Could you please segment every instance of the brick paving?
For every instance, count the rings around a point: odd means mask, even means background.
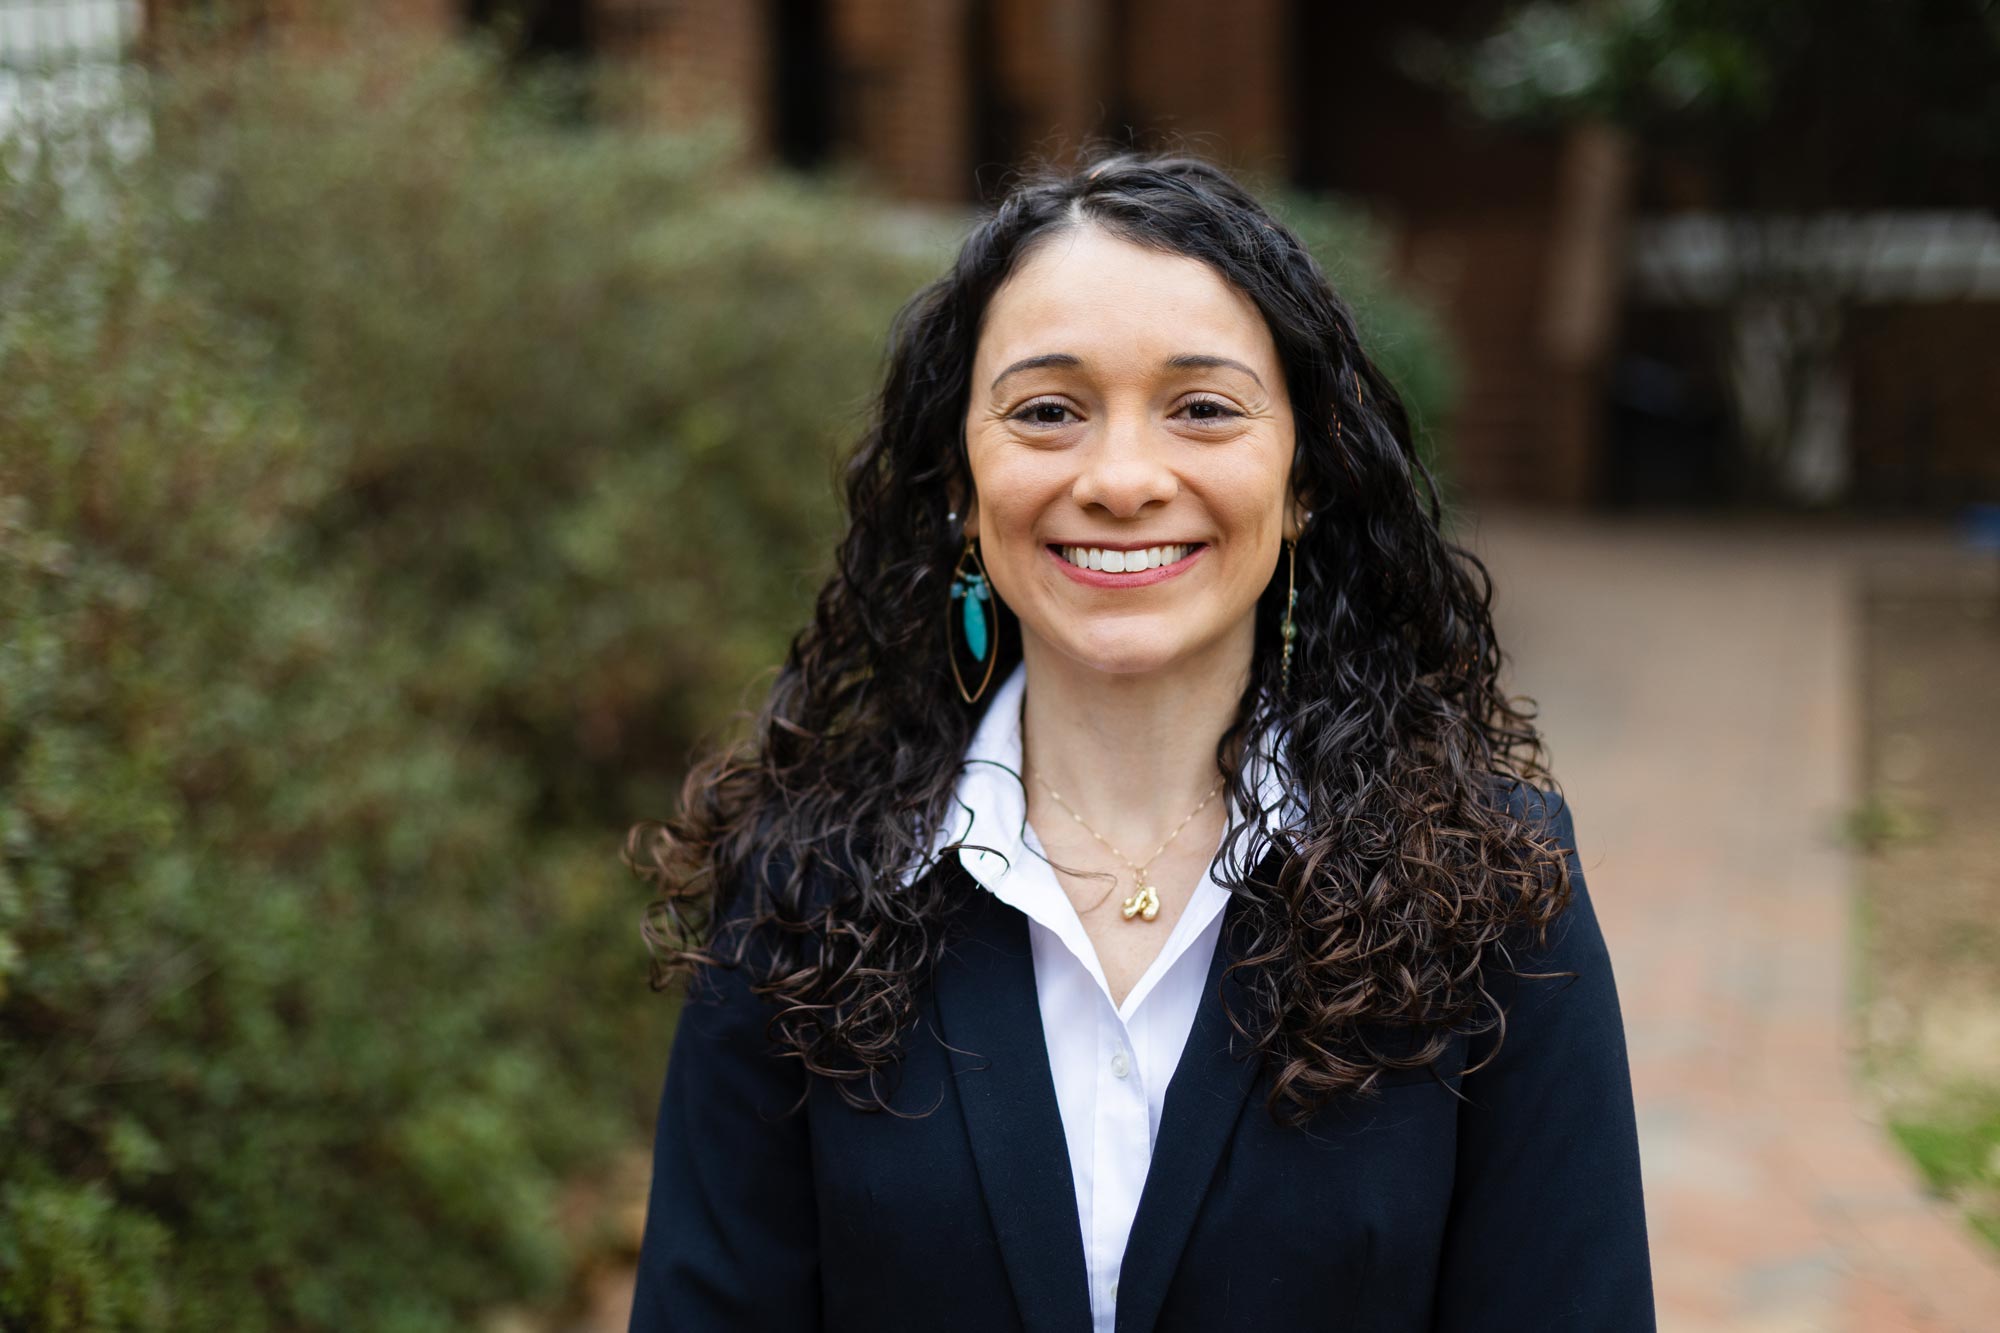
[[[1494,570],[1502,641],[1512,658],[1511,688],[1538,698],[1555,772],[1575,805],[1582,863],[1610,945],[1630,1040],[1660,1321],[1666,1333],[1852,1333],[2000,1331],[2000,1261],[1942,1205],[1923,1194],[1917,1175],[1869,1115],[1850,1072],[1855,1023],[1850,1002],[1853,871],[1837,831],[1858,790],[1857,630],[1851,580],[1871,541],[1824,532],[1760,533],[1718,525],[1625,524],[1487,515],[1465,537]]]

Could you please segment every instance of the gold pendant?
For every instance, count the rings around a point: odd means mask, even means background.
[[[1160,900],[1154,887],[1142,881],[1137,890],[1123,900],[1121,909],[1123,917],[1128,920],[1137,917],[1148,922],[1156,918],[1160,909]]]

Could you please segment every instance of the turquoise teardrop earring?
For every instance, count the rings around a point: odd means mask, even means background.
[[[973,703],[982,697],[992,677],[996,659],[997,621],[991,587],[974,539],[969,536],[952,576],[950,599],[955,614],[947,614],[946,630],[948,657],[959,692],[966,703]],[[958,654],[953,644],[950,621],[959,619],[968,650],[974,660],[985,664],[985,672],[976,689],[968,691],[958,663]],[[967,569],[968,560],[976,567]]]

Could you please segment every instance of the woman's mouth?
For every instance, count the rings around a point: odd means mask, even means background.
[[[1205,543],[1178,543],[1130,549],[1066,545],[1052,545],[1045,547],[1061,571],[1074,581],[1096,587],[1124,588],[1150,585],[1176,576],[1192,566],[1207,548]]]

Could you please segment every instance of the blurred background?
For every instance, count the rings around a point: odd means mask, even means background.
[[[832,461],[858,431],[890,318],[1022,166],[1107,143],[1188,149],[1235,168],[1311,243],[1411,404],[1458,537],[1492,565],[1512,687],[1536,698],[1619,976],[1638,1102],[1662,1329],[1949,1330],[2000,1327],[2000,13],[1993,0],[1416,0],[1390,7],[1279,0],[352,0],[0,0],[0,1329],[622,1330],[674,1003],[650,992],[638,925],[647,894],[617,860],[627,826],[667,811],[691,751],[731,735],[806,614],[838,528]]]

